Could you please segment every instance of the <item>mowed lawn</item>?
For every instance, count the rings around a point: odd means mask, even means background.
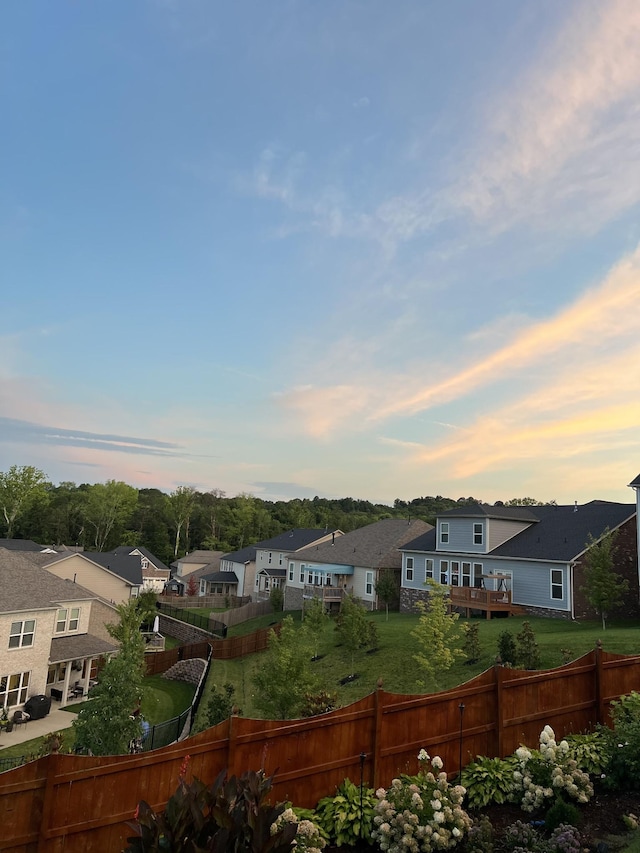
[[[640,622],[610,622],[604,632],[600,622],[575,622],[537,617],[517,617],[490,619],[478,618],[457,620],[460,627],[469,621],[478,625],[482,655],[477,663],[470,665],[463,659],[448,671],[441,674],[435,683],[427,681],[413,657],[416,647],[411,632],[418,622],[418,616],[390,613],[387,621],[384,612],[370,614],[378,629],[378,648],[373,654],[363,650],[355,654],[353,669],[358,675],[357,679],[345,685],[338,683],[352,672],[350,652],[339,645],[333,621],[329,622],[318,639],[317,647],[320,660],[310,664],[322,688],[338,692],[339,705],[346,705],[372,692],[381,678],[385,691],[403,694],[434,692],[461,684],[495,664],[499,634],[508,630],[515,638],[527,620],[532,627],[540,650],[542,670],[560,666],[565,658],[574,659],[593,649],[598,639],[602,640],[605,651],[623,654],[640,654]],[[198,728],[205,727],[203,715],[212,683],[221,687],[228,682],[235,686],[234,700],[246,717],[263,717],[256,703],[253,675],[267,660],[263,652],[238,660],[212,662],[206,693],[198,717]],[[245,634],[274,622],[274,615],[269,615],[244,623],[229,630],[229,635]],[[299,625],[300,612],[293,612],[294,618]]]

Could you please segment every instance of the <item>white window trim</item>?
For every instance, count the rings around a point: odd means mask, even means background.
[[[450,531],[449,522],[440,522],[439,528],[440,540],[440,544],[449,544],[450,535]]]
[[[369,596],[373,596],[374,588],[374,575],[373,571],[367,571],[365,577],[365,594]]]
[[[550,601],[564,601],[565,595],[564,573],[562,569],[554,568],[550,568]],[[559,597],[553,595],[554,587],[559,587],[562,595]],[[554,572],[560,573],[560,582],[555,581],[553,580]]]
[[[56,617],[56,622],[55,633],[75,633],[79,631],[80,627],[81,608],[77,607],[70,607],[66,608],[59,608]],[[64,627],[60,628],[57,626],[64,621]],[[74,617],[71,615],[75,611],[78,615]],[[71,627],[72,622],[76,623],[75,627]],[[65,614],[64,617],[60,617],[61,612]]]
[[[434,562],[433,558],[425,558],[425,583],[429,580],[433,580],[434,574]]]
[[[0,689],[2,686],[2,682],[4,682],[4,689],[0,690],[0,706],[9,708],[26,703],[30,679],[30,670],[25,672],[15,673],[0,677]],[[16,702],[9,702],[9,693],[17,693]],[[18,684],[14,687],[10,687],[11,679],[19,678]]]
[[[289,582],[294,582],[295,565],[293,562],[289,562],[288,577]]]
[[[473,541],[474,545],[478,545],[482,546],[484,543],[484,530],[482,522],[475,522],[473,525]]]

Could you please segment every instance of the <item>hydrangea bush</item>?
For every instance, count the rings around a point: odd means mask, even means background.
[[[271,826],[271,836],[277,835],[284,825],[296,824],[296,835],[293,842],[296,853],[320,853],[327,843],[320,829],[312,820],[305,818],[300,818],[291,807],[287,807]]]
[[[379,845],[382,851],[390,853],[428,853],[453,847],[461,841],[471,826],[472,820],[461,805],[466,792],[461,785],[450,786],[443,768],[442,759],[438,756],[431,758],[423,748],[418,754],[419,770],[416,776],[403,775],[393,780],[390,789],[379,789],[376,793],[377,800],[372,837]]]
[[[565,795],[579,803],[587,803],[593,794],[593,786],[588,775],[579,768],[575,759],[571,758],[569,745],[565,739],[557,745],[553,729],[548,725],[541,731],[539,751],[532,751],[522,745],[515,753],[518,763],[514,776],[514,799],[521,797],[520,803],[523,810],[529,812],[537,811],[546,801],[559,795]]]

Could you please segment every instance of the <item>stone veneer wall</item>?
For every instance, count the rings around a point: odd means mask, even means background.
[[[179,640],[184,644],[195,643],[212,639],[212,634],[196,627],[183,622],[158,611],[160,633],[173,637]]]
[[[303,607],[303,590],[302,588],[286,586],[284,592],[284,603],[283,610],[301,610]]]
[[[163,674],[163,677],[170,680],[182,681],[197,685],[206,666],[206,660],[197,658],[179,661]]]
[[[401,588],[400,593],[400,603],[399,607],[400,613],[412,613],[416,614],[419,612],[416,606],[416,602],[421,601],[427,603],[429,596],[429,592],[425,589]]]

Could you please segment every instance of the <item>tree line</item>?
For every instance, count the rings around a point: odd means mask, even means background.
[[[203,492],[188,486],[180,486],[170,493],[153,488],[138,489],[116,479],[94,484],[65,481],[54,485],[43,471],[35,467],[14,465],[0,475],[0,537],[30,539],[49,546],[81,546],[86,550],[105,551],[121,545],[144,546],[166,563],[196,549],[233,551],[294,528],[340,529],[345,533],[382,519],[396,517],[419,518],[433,524],[437,514],[460,505],[476,502],[474,497],[452,499],[441,496],[426,496],[407,501],[396,499],[392,506],[353,498],[297,498],[286,501],[267,501],[246,492],[230,497],[217,487]],[[513,499],[507,503],[538,503],[530,498]]]

